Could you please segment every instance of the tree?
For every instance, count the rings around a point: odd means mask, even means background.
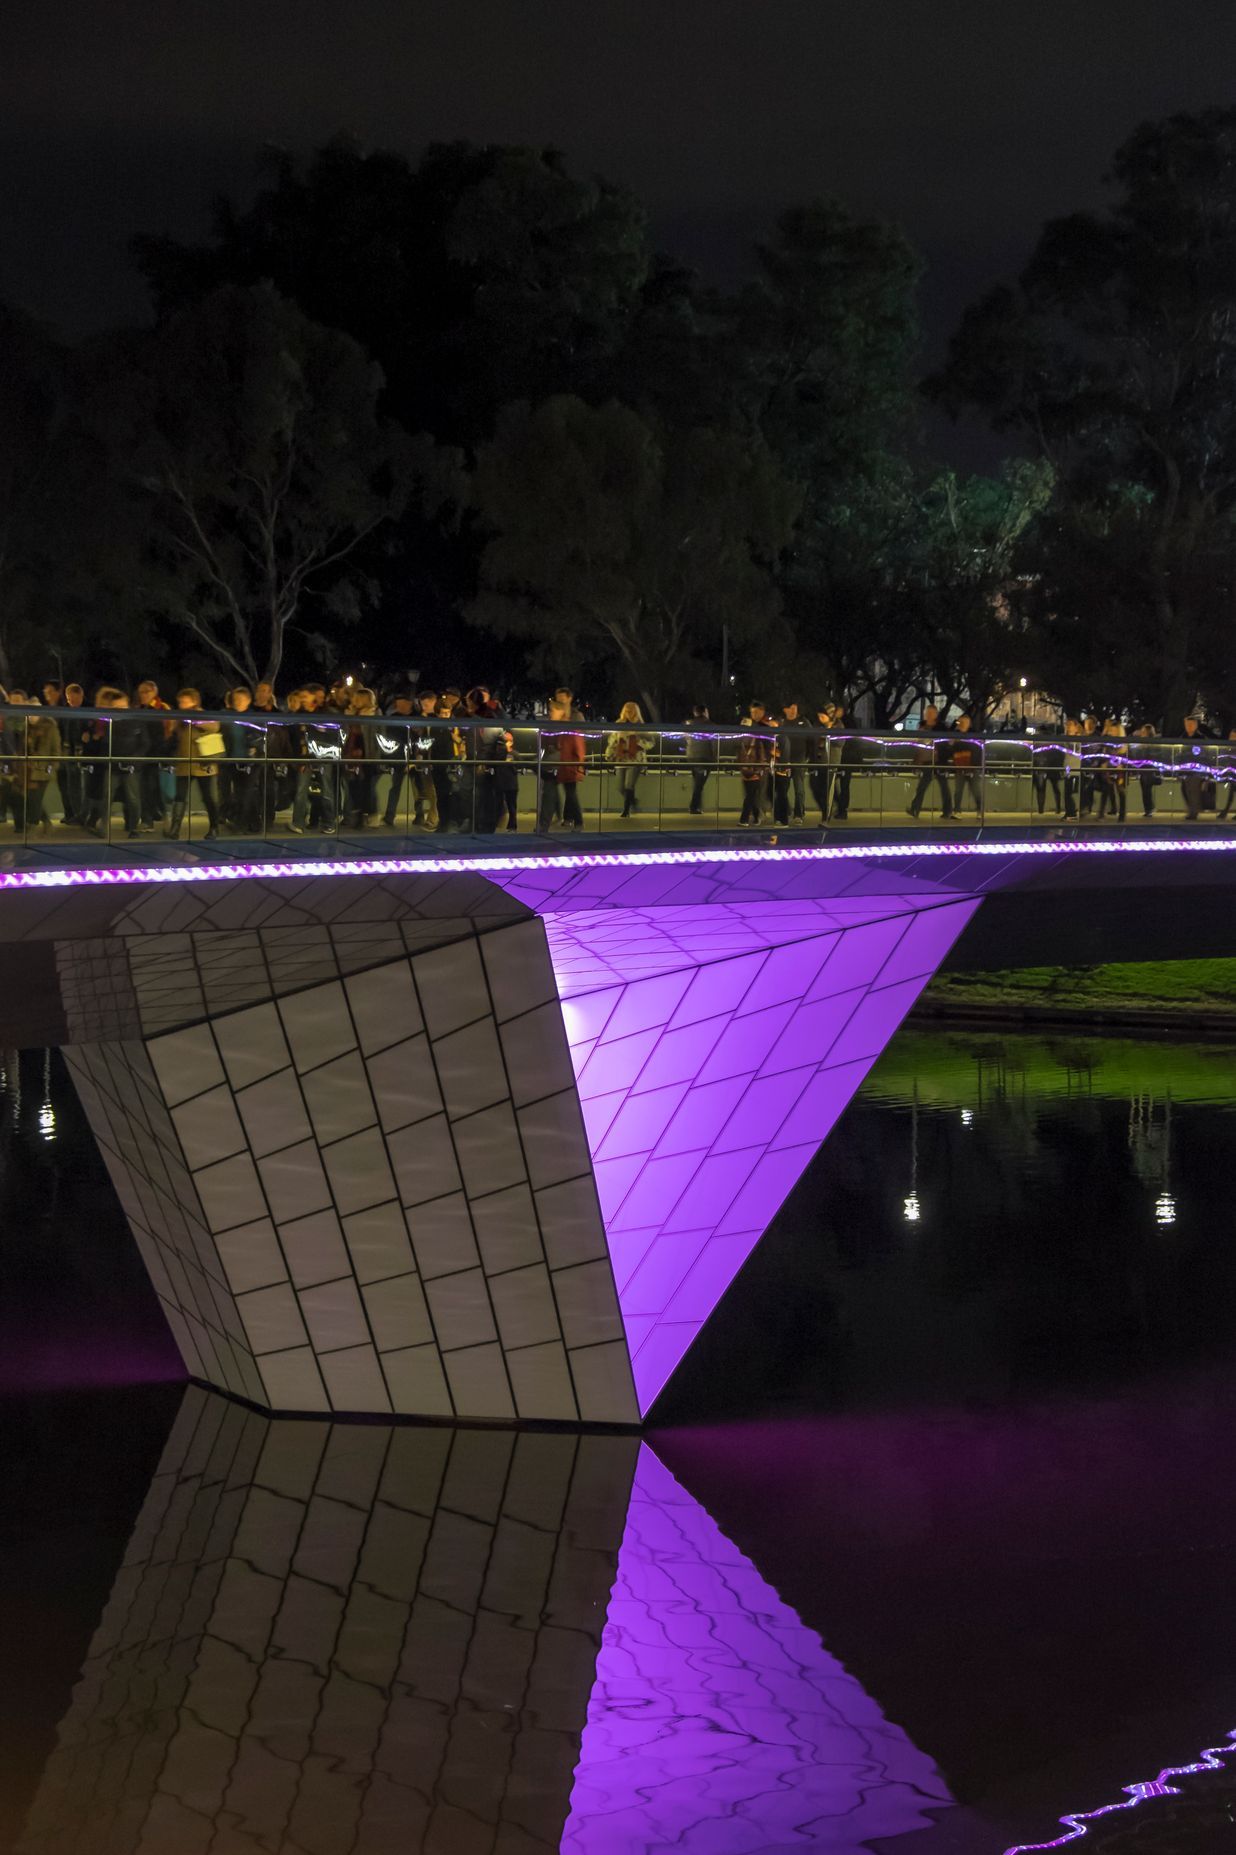
[[[918,503],[922,556],[916,588],[932,690],[948,704],[969,711],[977,727],[987,719],[1007,691],[1009,674],[1025,657],[1026,617],[1014,585],[1018,560],[1028,532],[1050,504],[1055,480],[1050,464],[1020,460],[1006,465],[998,477],[960,476],[948,470],[926,484]]]
[[[1150,713],[1181,714],[1202,686],[1221,681],[1234,653],[1231,559],[1236,541],[1236,109],[1214,109],[1142,126],[1117,152],[1109,179],[1116,196],[1104,214],[1079,213],[1047,224],[1017,288],[997,288],[966,314],[952,343],[946,368],[929,389],[949,410],[974,409],[1052,462],[1060,489],[1045,597],[1065,633],[1072,625],[1105,635],[1092,659],[1114,656],[1127,635],[1155,687]]]
[[[816,200],[782,213],[773,239],[756,247],[756,278],[741,291],[735,306],[736,329],[745,364],[747,393],[758,426],[775,450],[822,497],[836,481],[868,473],[882,454],[904,442],[912,426],[914,403],[913,359],[918,339],[915,293],[921,266],[916,254],[896,227],[857,219],[833,200]]]
[[[689,690],[697,655],[719,654],[723,626],[739,643],[775,626],[780,606],[769,568],[788,537],[799,500],[764,445],[706,427],[683,431],[657,427],[617,401],[595,410],[573,396],[556,396],[536,407],[516,404],[501,414],[494,440],[480,448],[473,483],[473,502],[488,536],[481,558],[481,591],[467,614],[477,625],[538,640],[551,652],[562,638],[583,637],[620,669],[652,718],[670,695]]]
[[[133,243],[160,319],[186,308],[225,284],[252,286],[267,280],[314,321],[352,336],[383,369],[382,410],[412,434],[429,432],[442,445],[472,447],[492,436],[501,405],[570,391],[597,403],[625,392],[624,344],[646,309],[658,316],[665,268],[654,278],[643,207],[630,194],[599,179],[576,177],[552,148],[433,144],[414,162],[388,148],[368,150],[340,136],[302,162],[284,150],[266,153],[262,188],[246,209],[219,202],[208,241],[198,246],[145,237]],[[412,610],[435,640],[433,661],[454,673],[474,644],[458,613],[476,595],[479,542],[470,522],[426,516],[414,503],[402,524],[399,547],[370,563],[384,610]],[[507,672],[518,677],[522,653],[517,642],[508,648]]]
[[[779,565],[779,585],[802,652],[823,663],[833,692],[869,700],[879,725],[898,719],[917,693],[923,677],[924,640],[905,592],[919,556],[915,470],[909,455],[916,401],[913,362],[917,338],[915,299],[919,260],[899,230],[856,218],[835,202],[822,199],[783,213],[772,239],[757,248],[757,272],[734,304],[734,368],[743,383],[743,408],[803,497],[793,539]]]
[[[92,410],[110,445],[115,469],[139,509],[144,537],[136,578],[147,609],[189,632],[231,677],[250,682],[277,675],[289,633],[304,626],[312,611],[352,618],[373,591],[357,551],[402,511],[416,481],[427,487],[435,474],[431,446],[414,444],[378,415],[381,373],[351,338],[317,326],[268,286],[224,288],[162,322],[151,335],[126,342],[96,378]]]
[[[0,686],[7,688],[14,680],[15,667],[27,658],[41,633],[44,639],[55,603],[54,584],[61,583],[67,513],[74,507],[71,488],[64,478],[71,465],[67,436],[72,417],[70,358],[43,327],[8,306],[0,306]]]
[[[216,205],[211,241],[195,248],[166,238],[138,238],[133,248],[160,315],[182,308],[223,285],[270,282],[313,320],[352,335],[382,367],[387,384],[386,408],[412,431],[427,430],[448,443],[472,443],[491,435],[499,406],[515,399],[597,390],[635,312],[651,265],[644,210],[634,196],[601,180],[576,178],[553,148],[432,144],[415,165],[392,150],[368,150],[342,136],[318,149],[304,167],[285,151],[270,151],[263,162],[269,182],[243,213],[225,199]]]
[[[830,497],[811,501],[802,514],[781,577],[787,613],[802,645],[816,648],[825,666],[823,691],[869,705],[874,724],[883,728],[902,718],[928,682],[927,647],[917,596],[922,564],[922,534],[913,470],[906,460],[889,455],[882,465],[835,487]]]

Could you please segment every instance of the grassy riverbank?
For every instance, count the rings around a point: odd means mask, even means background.
[[[1137,963],[1116,963],[1087,967],[1041,967],[1016,970],[948,973],[937,976],[923,994],[915,1015],[954,1018],[1014,1019],[1025,1022],[1091,1022],[1163,1028],[1182,1027],[1228,1035],[1236,1034],[1236,958]]]

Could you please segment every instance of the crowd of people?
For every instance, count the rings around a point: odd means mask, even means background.
[[[508,715],[487,687],[433,689],[397,684],[382,703],[376,691],[350,676],[297,687],[281,701],[269,681],[228,689],[221,710],[204,713],[202,691],[189,685],[165,701],[155,679],[142,680],[131,693],[107,682],[93,690],[89,704],[82,684],[47,680],[35,691],[0,690],[0,818],[22,832],[48,832],[54,822],[46,799],[54,780],[60,799],[63,824],[106,836],[117,808],[129,839],[154,834],[180,839],[189,813],[206,819],[205,839],[227,829],[248,837],[268,831],[281,813],[291,834],[406,827],[436,832],[518,830],[519,773],[530,768],[538,777],[537,828],[583,829],[578,790],[589,760],[581,713],[569,688],[555,689],[533,727]],[[636,794],[650,741],[638,704],[625,705],[603,746],[626,817],[638,809]]]
[[[54,781],[64,825],[110,837],[117,810],[126,836],[181,838],[188,819],[206,820],[205,837],[263,835],[282,817],[289,834],[388,829],[495,832],[519,829],[521,772],[536,779],[535,829],[583,830],[580,784],[598,765],[608,773],[611,801],[625,819],[639,814],[641,782],[653,759],[680,754],[690,777],[689,816],[703,815],[709,780],[724,770],[739,775],[742,828],[846,821],[856,772],[873,770],[872,741],[847,727],[843,704],[751,701],[739,723],[715,724],[706,705],[696,704],[668,741],[646,723],[638,703],[624,703],[612,724],[587,723],[571,689],[557,688],[528,720],[509,714],[486,685],[438,690],[405,682],[384,696],[352,676],[306,683],[279,699],[270,681],[232,687],[218,710],[207,710],[198,687],[183,687],[166,701],[152,678],[129,692],[109,682],[94,689],[48,679],[35,691],[0,690],[0,818],[26,834],[53,828],[48,796]],[[1057,737],[1042,732],[1033,747],[1032,805],[1066,819],[1126,820],[1130,778],[1136,778],[1144,818],[1152,818],[1165,772],[1150,744],[1159,737],[1148,723],[1130,737],[1122,720],[1067,718]],[[917,820],[926,805],[944,821],[986,809],[985,748],[966,713],[946,719],[928,703],[914,732],[901,738],[898,769],[914,780],[906,811]],[[1227,818],[1236,795],[1236,731],[1217,745],[1196,715],[1182,720],[1175,770],[1188,819],[1210,809]]]

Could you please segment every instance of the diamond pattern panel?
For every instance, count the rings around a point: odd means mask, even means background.
[[[353,974],[307,960],[302,990],[249,986],[243,1004],[137,1041],[80,1046],[68,1052],[79,1089],[191,1373],[275,1408],[627,1423],[639,1417],[545,933],[539,921],[520,921],[408,951],[401,938],[365,941],[394,957]],[[272,959],[265,931],[223,934],[231,998],[240,997],[236,967]],[[177,937],[175,957],[203,965],[192,934]],[[336,958],[335,927],[279,932],[326,935]]]
[[[641,1412],[649,1408],[977,903],[912,892],[756,904],[717,902],[548,914],[546,924]]]
[[[265,1290],[281,1278],[270,1226],[258,1225],[226,1256],[210,1233],[207,1212],[174,1117],[187,1112],[192,1120],[192,1103],[174,1108],[141,1042],[69,1046],[64,1054],[100,1149],[169,1324],[190,1373],[248,1399],[267,1401],[237,1288]],[[209,1112],[199,1114],[189,1133],[208,1155],[235,1137],[216,1130]],[[208,1088],[196,1100],[207,1103],[221,1091]],[[169,1090],[172,1100],[179,1095],[180,1081]],[[209,1174],[217,1168],[206,1163],[200,1170]]]

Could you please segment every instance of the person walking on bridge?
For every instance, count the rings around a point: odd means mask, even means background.
[[[626,818],[639,811],[637,787],[648,758],[648,737],[640,731],[643,726],[642,712],[637,703],[628,700],[620,709],[615,730],[607,736],[604,749],[604,758],[616,766],[618,791],[622,798],[622,817]]]
[[[149,725],[138,730],[136,737],[141,756],[138,771],[138,784],[141,826],[148,827],[163,823],[167,816],[163,793],[163,775],[166,758],[166,728],[162,718],[170,713],[169,705],[160,698],[157,683],[152,679],[145,679],[136,686],[137,709],[150,712],[151,718]]]
[[[766,704],[754,699],[740,725],[750,733],[739,741],[738,756],[743,796],[740,826],[761,826],[768,803],[770,777],[776,755],[776,726],[767,715]]]
[[[37,826],[45,835],[49,832],[51,822],[44,809],[47,789],[60,764],[61,746],[60,730],[55,718],[35,706],[26,718],[24,774],[25,828],[28,835]]]
[[[839,748],[832,738],[833,726],[832,709],[826,704],[819,704],[816,709],[817,725],[810,742],[810,764],[808,776],[812,798],[819,810],[821,828],[827,823],[830,814],[834,780]]]
[[[780,825],[805,823],[807,773],[813,734],[812,725],[800,714],[798,702],[791,701],[782,705],[780,721],[778,725],[778,752],[774,775],[774,821]]]
[[[1098,807],[1097,818],[1101,822],[1110,810],[1115,813],[1118,822],[1124,823],[1126,819],[1128,770],[1127,765],[1128,748],[1124,725],[1117,720],[1109,719],[1103,726],[1103,735],[1108,744],[1108,758],[1099,775],[1097,786]]]
[[[1137,774],[1143,810],[1143,821],[1151,821],[1155,812],[1155,789],[1162,784],[1162,775],[1156,766],[1143,764]],[[1137,749],[1137,758],[1144,763],[1160,757],[1160,751],[1152,744],[1157,740],[1156,729],[1152,723],[1146,722],[1136,729]]]
[[[952,816],[960,817],[967,792],[973,800],[975,809],[981,819],[984,812],[984,801],[982,775],[982,746],[971,734],[971,717],[963,712],[955,721],[950,756],[954,769],[953,801]]]
[[[711,735],[711,721],[708,706],[696,703],[684,725],[685,742],[685,755],[692,782],[689,811],[694,817],[702,814],[704,792],[710,773],[717,765],[717,742]]]
[[[570,830],[580,830],[584,826],[578,790],[585,773],[586,742],[583,735],[572,730],[568,725],[574,718],[570,706],[564,701],[553,700],[549,703],[545,729],[541,737],[540,786],[537,829],[544,834],[555,825],[560,801],[563,825]]]
[[[915,748],[915,760],[921,769],[913,796],[907,808],[908,814],[917,821],[934,779],[938,788],[942,819],[949,820],[953,813],[946,768],[950,757],[947,734],[936,705],[929,703],[924,707],[920,731],[923,740]]]
[[[1190,713],[1183,721],[1183,743],[1180,749],[1180,786],[1186,809],[1186,820],[1198,821],[1203,804],[1210,756],[1204,744],[1206,738],[1199,717]]]
[[[166,839],[180,839],[194,787],[207,817],[206,840],[217,838],[220,819],[217,795],[218,763],[225,751],[225,742],[218,723],[212,720],[192,720],[192,714],[202,708],[201,692],[193,686],[178,691],[176,699],[178,714],[168,725],[172,750],[174,754],[175,796],[170,820],[164,832]]]

